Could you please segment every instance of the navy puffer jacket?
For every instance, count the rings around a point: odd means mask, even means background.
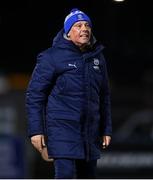
[[[102,51],[103,47],[96,42],[85,52],[81,52],[78,47],[74,45],[71,41],[66,40],[63,35],[63,30],[61,30],[54,39],[52,47],[42,52],[38,55],[37,62],[27,89],[26,98],[26,104],[28,120],[28,135],[29,137],[40,134],[45,134],[47,138],[47,142],[49,157],[73,158],[80,159],[84,158],[89,159],[98,159],[100,156],[100,148],[99,150],[100,137],[104,135],[111,135],[112,133],[110,99],[110,92],[106,64]]]

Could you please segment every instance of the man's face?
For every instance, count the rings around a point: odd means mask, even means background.
[[[87,45],[89,43],[91,35],[91,28],[88,22],[86,21],[78,21],[80,22],[76,22],[72,27],[69,33],[68,34],[69,37],[71,41],[75,44],[80,47]]]

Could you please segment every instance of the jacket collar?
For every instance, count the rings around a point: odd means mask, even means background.
[[[57,34],[54,38],[53,41],[52,46],[56,48],[69,49],[72,51],[78,52],[82,54],[83,54],[83,56],[87,58],[91,56],[94,56],[104,49],[104,46],[98,42],[93,34],[92,34],[90,42],[90,44],[85,52],[81,52],[79,48],[79,47],[76,46],[73,42],[68,40],[64,32],[64,31],[63,27]]]

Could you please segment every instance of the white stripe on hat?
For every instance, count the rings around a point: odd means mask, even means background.
[[[79,14],[85,14],[81,11],[77,10],[78,11],[71,12],[65,19],[64,23],[71,17],[74,15]]]

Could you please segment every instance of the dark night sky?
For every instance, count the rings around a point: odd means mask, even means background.
[[[153,0],[127,0],[121,3],[116,3],[112,0],[24,0],[0,0],[0,22],[1,36],[0,43],[1,47],[0,60],[0,75],[17,73],[18,78],[12,86],[22,86],[22,81],[26,80],[20,76],[22,72],[31,75],[36,62],[36,58],[37,54],[51,46],[52,40],[55,35],[63,26],[64,20],[72,8],[78,8],[88,14],[92,21],[93,25],[93,31],[96,38],[101,41],[105,47],[104,52],[107,62],[110,80],[111,90],[113,133],[113,142],[115,138],[121,141],[120,147],[116,143],[113,149],[118,151],[121,155],[120,159],[123,160],[122,152],[127,148],[132,156],[136,153],[139,157],[145,148],[147,149],[146,154],[152,152],[152,126],[151,117],[153,106]],[[152,166],[149,170],[148,155],[143,169],[139,166],[144,159],[144,155],[137,165],[138,169],[131,167],[119,166],[118,171],[115,165],[114,173],[112,167],[106,171],[102,171],[104,178],[119,177],[123,178],[132,177],[136,173],[138,178],[152,175]],[[25,105],[19,100],[21,96],[20,91],[15,92],[11,90],[11,95],[9,94],[3,97],[6,107],[8,102],[9,108],[14,105],[13,110],[19,108],[21,116],[18,123],[24,125],[24,114],[20,109]],[[36,169],[36,178],[41,178],[41,172],[44,171],[44,176],[48,175],[49,170],[45,168],[40,170],[38,166],[34,169],[30,167],[30,172]],[[123,137],[119,134],[119,136],[115,136],[123,126]],[[137,162],[137,156],[130,162],[133,166],[135,159]],[[113,164],[117,158],[112,159]],[[124,177],[124,171],[128,172]],[[124,137],[129,134],[128,139]],[[3,80],[0,85],[3,86]],[[146,115],[149,110],[148,117]],[[129,162],[129,158],[125,165]]]
[[[12,1],[7,0],[0,4],[0,24],[2,31],[1,51],[0,68],[1,72],[26,72],[31,73],[34,66],[37,53],[38,53],[51,45],[52,39],[63,25],[64,18],[70,12],[71,8],[78,7],[89,15],[93,23],[94,27],[93,31],[97,39],[101,41],[106,48],[104,52],[110,66],[110,69],[113,76],[120,76],[122,72],[126,76],[136,80],[144,70],[153,66],[153,61],[152,63],[153,55],[153,6],[151,1],[135,1],[133,2],[126,0],[122,3],[116,3],[111,0],[98,0],[90,1],[68,0],[54,1],[42,1],[31,0],[23,1]]]

